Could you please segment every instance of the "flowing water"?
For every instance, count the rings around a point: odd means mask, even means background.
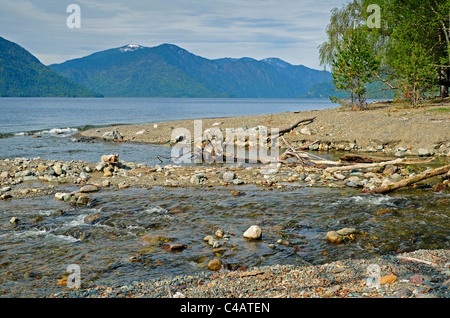
[[[207,270],[207,262],[213,258],[220,258],[226,269],[232,270],[242,266],[255,266],[279,264],[319,264],[349,258],[365,258],[419,249],[447,248],[450,237],[450,193],[436,192],[426,186],[385,195],[362,194],[360,189],[348,188],[342,189],[291,185],[283,189],[270,190],[253,186],[224,187],[195,189],[190,188],[106,189],[89,196],[95,199],[93,205],[83,208],[74,207],[48,196],[27,199],[0,201],[0,297],[42,297],[59,291],[63,288],[57,284],[67,273],[67,267],[72,264],[80,265],[82,287],[98,284],[122,284],[170,275],[187,275]],[[2,145],[0,157],[11,158],[23,153],[35,157],[29,146],[51,159],[72,160],[73,155],[87,161],[97,161],[100,153],[109,153],[114,145],[97,143],[93,146],[71,142],[69,133],[61,135],[47,133],[41,148],[37,147],[38,143],[27,134],[15,135],[1,139]],[[352,226],[363,233],[342,245],[334,245],[326,241],[326,232]],[[161,146],[122,144],[121,155],[125,152],[127,161],[143,162],[142,153],[154,147],[161,153]],[[222,251],[216,255],[203,238],[208,235],[214,235],[216,229],[222,229],[230,234],[229,239],[220,239]],[[262,241],[247,241],[241,234],[254,223],[263,229]],[[181,243],[188,247],[180,251],[168,251],[161,248],[163,242]],[[65,127],[51,122],[48,127],[38,126],[27,131]],[[105,124],[92,117],[89,125]],[[15,226],[9,222],[13,216],[21,220]],[[12,131],[16,134],[21,130],[9,128],[0,132]],[[31,181],[19,185],[26,187],[34,186]],[[66,191],[76,190],[76,186],[67,185]],[[242,194],[236,197],[230,190],[237,190]],[[279,239],[290,244],[277,244]],[[79,124],[74,122],[69,128]]]

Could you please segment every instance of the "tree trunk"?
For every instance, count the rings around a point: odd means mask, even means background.
[[[448,83],[450,81],[449,74],[449,69],[445,69],[444,67],[440,67],[439,71],[440,91],[440,96],[442,99],[447,97],[449,96]]]
[[[447,165],[442,167],[434,169],[430,171],[427,171],[421,174],[417,175],[404,179],[392,184],[388,185],[381,186],[377,188],[372,192],[375,193],[384,193],[415,183],[422,180],[447,173],[450,169],[450,165]]]

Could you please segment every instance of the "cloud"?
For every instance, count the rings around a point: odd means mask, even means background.
[[[172,43],[207,58],[233,57],[237,58],[247,56],[259,59],[275,55],[294,64],[301,64],[315,68],[319,67],[317,46],[326,40],[325,28],[328,23],[331,8],[342,6],[347,1],[341,0],[286,0],[282,1],[264,0],[153,0],[146,1],[88,0],[55,1],[0,0],[0,25],[1,35],[23,46],[37,56],[45,64],[59,62],[130,43],[152,46],[164,43]],[[67,12],[66,7],[71,3],[77,3],[81,7],[82,29],[68,29],[66,25]]]

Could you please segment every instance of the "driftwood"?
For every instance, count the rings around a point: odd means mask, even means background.
[[[279,130],[279,136],[280,136],[291,131],[301,124],[303,123],[305,125],[312,123],[315,119],[317,117],[312,117],[314,118],[304,119],[300,120],[295,123],[287,128]]]
[[[446,165],[432,170],[431,171],[427,171],[418,175],[413,176],[399,181],[389,185],[385,185],[378,187],[371,192],[375,193],[384,193],[400,188],[404,187],[417,182],[423,180],[436,176],[444,174],[450,171],[450,165]]]
[[[119,161],[119,154],[111,154],[109,155],[105,155],[101,157],[102,162],[108,163],[111,164],[117,164]]]
[[[377,163],[387,161],[395,160],[395,158],[386,158],[370,156],[365,156],[350,154],[351,155],[346,155],[342,157],[340,157],[340,160],[348,162],[361,163]]]
[[[347,170],[359,169],[368,168],[380,166],[383,166],[391,164],[396,164],[403,163],[401,162],[405,160],[400,158],[395,160],[375,163],[365,163],[350,165],[339,167],[330,167],[326,169],[326,171],[331,172],[333,172]]]

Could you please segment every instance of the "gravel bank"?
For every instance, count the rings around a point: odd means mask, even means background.
[[[297,266],[283,266],[257,267],[247,270],[230,272],[223,269],[218,272],[212,272],[190,275],[171,277],[143,282],[134,282],[128,285],[118,286],[97,286],[76,290],[67,290],[48,297],[52,298],[137,298],[141,297],[158,298],[180,297],[193,298],[392,298],[448,298],[450,294],[450,250],[419,250],[414,252],[368,259],[352,259],[316,266],[309,265]],[[368,272],[369,265],[379,271],[379,287],[370,285],[370,277],[377,277]]]
[[[202,131],[214,127],[224,132],[228,128],[237,129],[241,127],[250,128],[260,126],[283,129],[302,119],[315,118],[314,122],[305,126],[301,125],[283,137],[298,147],[314,143],[310,150],[327,151],[337,150],[386,153],[394,154],[400,151],[397,156],[412,155],[433,155],[450,156],[450,127],[449,102],[415,108],[407,108],[385,104],[378,104],[372,109],[365,111],[344,111],[340,108],[335,108],[311,111],[289,112],[275,114],[224,118],[207,118],[202,120]],[[194,120],[180,120],[164,122],[94,129],[81,132],[81,136],[85,137],[101,138],[107,132],[116,127],[127,141],[169,145],[175,128],[185,128],[189,130],[193,139],[194,133]]]

